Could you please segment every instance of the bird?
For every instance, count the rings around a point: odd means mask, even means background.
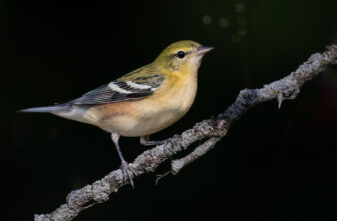
[[[143,145],[157,145],[162,144],[166,141],[153,141],[149,139],[149,136],[168,127],[173,124],[181,118],[187,113],[194,101],[197,93],[198,72],[203,56],[214,48],[208,47],[191,40],[183,40],[171,44],[163,50],[153,62],[128,73],[119,78],[88,92],[76,99],[50,106],[29,108],[20,110],[20,112],[50,113],[60,117],[96,126],[111,134],[111,138],[121,161],[121,167],[124,179],[128,179],[133,188],[134,185],[129,167],[127,162],[124,158],[119,145],[119,140],[120,136],[129,137],[140,137],[140,143]]]

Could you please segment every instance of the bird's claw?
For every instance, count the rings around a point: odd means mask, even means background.
[[[128,179],[129,181],[131,186],[134,188],[134,184],[131,174],[131,169],[130,171],[128,163],[124,160],[122,160],[121,163],[121,167],[125,183]]]

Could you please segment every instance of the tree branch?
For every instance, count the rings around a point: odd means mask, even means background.
[[[235,102],[223,113],[214,118],[208,119],[196,124],[193,128],[185,131],[181,134],[169,139],[165,144],[157,146],[140,154],[129,166],[133,173],[132,176],[134,178],[149,172],[154,172],[159,165],[179,152],[187,148],[196,141],[207,139],[204,143],[200,145],[185,157],[171,162],[172,169],[172,173],[176,174],[184,167],[211,150],[220,139],[225,136],[230,126],[248,110],[259,103],[272,100],[277,99],[280,107],[284,99],[295,99],[304,83],[315,77],[329,65],[333,64],[337,64],[337,45],[332,45],[327,47],[326,52],[314,54],[294,72],[280,80],[272,82],[259,89],[247,89],[241,90]],[[35,215],[35,221],[69,221],[76,217],[81,211],[90,207],[98,203],[102,203],[108,200],[111,193],[116,192],[122,186],[128,184],[128,181],[124,181],[122,171],[118,169],[111,172],[101,179],[80,189],[70,192],[66,198],[66,203],[62,205],[50,214]]]

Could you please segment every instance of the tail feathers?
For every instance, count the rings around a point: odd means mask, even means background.
[[[61,112],[68,111],[72,108],[69,106],[62,105],[58,106],[57,105],[55,106],[51,106],[41,107],[29,108],[20,110],[17,112],[28,112],[45,113],[50,113]]]

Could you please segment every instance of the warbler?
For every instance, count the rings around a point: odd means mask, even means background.
[[[65,118],[97,126],[110,133],[111,137],[121,161],[121,166],[124,177],[129,179],[131,185],[134,186],[128,165],[122,154],[119,144],[119,140],[120,136],[131,137],[140,137],[140,143],[144,145],[155,145],[163,143],[163,141],[150,141],[148,136],[171,125],[185,115],[190,108],[195,98],[197,90],[197,73],[203,56],[213,48],[200,45],[199,43],[189,40],[184,40],[173,43],[163,50],[157,58],[151,63],[135,70],[117,79],[88,92],[76,99],[63,103],[52,106],[31,108],[21,110],[21,112],[43,112],[50,113]]]

